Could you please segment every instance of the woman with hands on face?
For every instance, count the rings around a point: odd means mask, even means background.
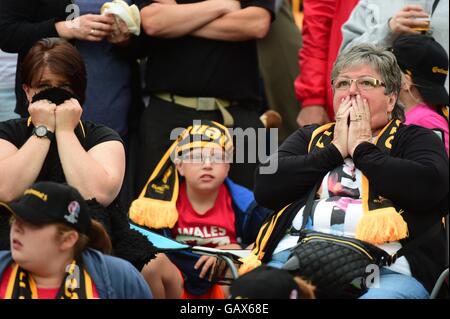
[[[361,44],[353,47],[340,54],[333,68],[332,77],[333,98],[336,121],[322,126],[312,125],[300,129],[289,137],[280,147],[276,155],[278,159],[278,170],[273,174],[261,174],[257,169],[254,192],[256,199],[261,205],[278,210],[284,207],[271,226],[273,230],[268,238],[260,234],[265,248],[254,251],[255,257],[273,267],[282,267],[289,257],[292,249],[298,241],[300,230],[305,229],[342,237],[354,238],[377,246],[392,255],[409,243],[424,237],[428,230],[435,226],[439,229],[419,245],[412,247],[390,265],[381,267],[378,287],[371,286],[367,291],[362,291],[360,298],[428,298],[435,281],[445,266],[445,233],[440,219],[448,212],[449,176],[448,161],[444,145],[433,131],[417,126],[402,125],[404,118],[403,109],[397,102],[402,83],[402,73],[392,52],[367,44]],[[315,196],[311,212],[305,221],[303,214],[308,196],[314,192]]]
[[[121,211],[116,199],[122,186],[125,168],[125,153],[123,143],[119,135],[108,127],[87,121],[81,120],[86,87],[86,68],[80,53],[68,41],[58,38],[51,38],[38,41],[31,49],[23,61],[22,68],[23,89],[29,101],[29,118],[12,120],[0,123],[0,201],[10,202],[19,198],[29,186],[38,181],[49,181],[68,184],[76,188],[89,204],[91,216],[102,223],[111,237],[116,255],[128,260],[140,270],[154,255],[153,247],[148,240],[136,232],[130,230],[126,214]],[[0,236],[0,247],[7,248],[7,240]],[[8,221],[0,219],[0,229],[8,226]],[[6,234],[0,230],[1,235]]]
[[[83,103],[83,119],[108,126],[118,132],[122,137],[126,137],[128,132],[129,112],[134,104],[140,103],[137,97],[138,88],[136,60],[132,49],[124,48],[128,43],[131,37],[126,26],[122,23],[118,22],[112,14],[100,14],[101,5],[109,1],[101,0],[37,0],[33,1],[23,0],[14,1],[0,0],[0,47],[7,52],[19,53],[17,70],[16,87],[17,102],[15,112],[23,117],[28,117],[28,101],[21,87],[20,69],[23,60],[29,49],[40,39],[54,37],[59,37],[67,40],[74,44],[80,52],[86,64],[88,80],[85,103]],[[131,4],[132,0],[126,0],[127,4]]]

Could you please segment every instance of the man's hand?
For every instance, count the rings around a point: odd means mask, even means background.
[[[398,35],[403,34],[419,34],[421,33],[413,28],[424,28],[428,27],[430,22],[419,18],[429,18],[429,14],[424,11],[420,5],[407,5],[393,16],[389,21],[389,27],[393,33]]]
[[[113,17],[109,15],[90,14],[86,14],[79,17],[73,20],[69,21],[65,21],[57,22],[55,26],[60,37],[67,39],[76,39],[90,41],[100,41],[109,35],[113,30],[113,26],[115,22]]]
[[[316,105],[312,106],[309,106],[301,109],[298,115],[297,120],[297,124],[301,127],[312,124],[317,124],[322,125],[327,123],[330,121],[324,106]]]
[[[112,15],[111,15],[115,21],[114,25],[113,26],[113,31],[107,36],[107,40],[111,43],[122,46],[128,44],[130,40],[131,36],[127,25],[123,20],[118,17],[116,18]]]
[[[174,0],[154,0],[154,1],[159,3],[162,4],[168,4],[175,5],[178,3]]]

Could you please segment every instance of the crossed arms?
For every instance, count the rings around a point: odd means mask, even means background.
[[[252,6],[241,8],[241,2],[234,0],[208,0],[195,3],[182,4],[178,4],[173,0],[158,0],[140,10],[143,30],[147,35],[163,38],[175,38],[188,35],[217,40],[232,41],[244,41],[257,38],[263,38],[269,30],[271,19],[271,15],[269,11],[262,7]]]

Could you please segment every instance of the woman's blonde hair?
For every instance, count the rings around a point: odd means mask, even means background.
[[[366,65],[370,66],[380,74],[381,78],[385,85],[385,95],[395,94],[398,98],[402,84],[402,71],[397,63],[395,55],[385,48],[369,44],[358,44],[344,51],[338,56],[333,68],[331,77],[333,82],[338,77],[343,70],[357,66]],[[405,117],[403,108],[397,101],[392,112],[392,117],[404,121]]]

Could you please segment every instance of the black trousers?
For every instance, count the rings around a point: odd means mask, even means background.
[[[161,158],[174,141],[170,141],[170,134],[173,129],[181,127],[186,128],[193,124],[193,120],[212,120],[223,124],[223,119],[220,111],[199,111],[159,99],[155,97],[151,97],[148,107],[144,111],[141,117],[138,134],[138,147],[136,163],[135,190],[136,198],[145,185],[153,170],[156,166]],[[244,130],[248,128],[263,128],[263,125],[255,108],[237,105],[227,108],[234,119],[235,128],[241,128]],[[230,178],[237,183],[251,189],[253,188],[254,172],[257,165],[257,153],[255,155],[256,163],[250,163],[246,155],[244,163],[232,163],[230,171]],[[254,140],[246,139],[244,145],[246,151],[250,143],[258,143]]]

